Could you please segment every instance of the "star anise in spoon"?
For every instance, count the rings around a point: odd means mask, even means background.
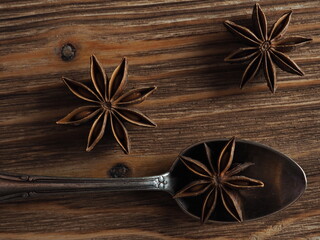
[[[116,140],[126,154],[130,153],[130,142],[127,131],[123,123],[123,120],[135,125],[146,127],[156,127],[155,123],[145,115],[136,109],[128,108],[129,105],[136,104],[143,102],[150,94],[156,90],[156,87],[150,87],[134,89],[124,93],[124,90],[127,84],[128,66],[127,58],[123,58],[119,66],[114,71],[110,79],[107,76],[102,66],[93,54],[90,59],[91,80],[93,85],[91,88],[84,84],[64,77],[62,79],[72,93],[81,99],[91,103],[75,109],[65,117],[58,121],[57,124],[66,124],[79,125],[94,119],[88,138],[86,151],[91,151],[104,135],[107,125],[110,123],[112,133]]]
[[[275,93],[277,86],[276,70],[275,65],[287,72],[303,76],[304,74],[300,68],[290,57],[283,53],[283,52],[291,50],[296,47],[303,45],[311,41],[313,39],[297,36],[282,38],[286,32],[291,19],[292,11],[287,12],[276,21],[268,33],[267,18],[261,9],[258,3],[256,3],[253,9],[252,17],[253,27],[254,27],[253,31],[243,26],[238,25],[233,22],[228,20],[224,22],[227,29],[233,33],[249,46],[237,50],[225,58],[225,62],[245,62],[250,61],[242,77],[240,86],[241,88],[249,81],[254,78],[260,68],[264,69],[264,73],[267,84],[271,92]]]
[[[239,190],[246,189],[250,189],[264,186],[264,182],[244,176],[235,175],[253,165],[253,163],[247,162],[233,166],[232,166],[235,147],[235,139],[233,136],[223,148],[219,156],[218,160],[214,160],[212,152],[208,145],[204,143],[207,159],[207,165],[199,161],[186,156],[180,156],[180,159],[185,166],[193,173],[197,175],[200,179],[194,181],[183,188],[173,197],[175,198],[194,197],[205,193],[205,196],[202,207],[201,218],[201,223],[206,223],[214,211],[218,202],[221,201],[224,208],[233,218],[240,222],[243,220],[243,212],[241,202],[241,198],[238,193]]]

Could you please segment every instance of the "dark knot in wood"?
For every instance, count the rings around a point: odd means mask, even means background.
[[[69,43],[62,46],[61,51],[61,59],[64,61],[70,61],[75,57],[76,53],[76,48],[71,44]]]
[[[122,163],[119,163],[115,165],[109,170],[109,173],[110,177],[115,178],[121,178],[128,177],[130,172],[130,171],[129,167]]]

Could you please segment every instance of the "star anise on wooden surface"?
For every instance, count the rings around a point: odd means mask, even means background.
[[[254,29],[253,31],[243,26],[238,25],[233,22],[228,20],[224,22],[227,29],[233,33],[249,46],[249,47],[240,48],[225,58],[225,62],[245,62],[250,61],[242,77],[240,86],[241,88],[249,81],[254,78],[260,68],[264,69],[264,73],[267,84],[271,92],[275,93],[277,86],[276,70],[275,65],[287,72],[303,76],[304,74],[300,68],[290,57],[283,53],[310,42],[313,39],[297,36],[282,38],[286,32],[291,19],[292,11],[287,12],[277,20],[268,32],[267,20],[265,15],[257,2],[253,8],[252,19]]]
[[[127,84],[128,66],[127,58],[123,58],[120,64],[114,71],[110,79],[107,76],[102,66],[96,57],[93,54],[90,59],[90,63],[91,81],[93,85],[91,88],[84,84],[64,77],[62,79],[71,92],[81,99],[91,104],[77,108],[56,123],[59,124],[66,124],[79,125],[87,122],[90,120],[95,119],[90,130],[88,138],[86,151],[91,151],[104,135],[108,124],[110,123],[112,134],[125,153],[130,153],[130,142],[127,131],[123,123],[125,121],[135,125],[146,127],[157,127],[155,123],[145,115],[136,109],[128,108],[129,105],[136,104],[143,102],[150,94],[156,90],[156,86],[134,89],[124,93],[124,90]]]
[[[206,165],[199,161],[186,156],[180,156],[180,159],[185,166],[193,173],[197,175],[200,179],[194,181],[183,188],[174,195],[174,198],[195,197],[205,193],[205,196],[202,207],[201,218],[200,217],[201,223],[206,223],[213,213],[218,202],[221,201],[224,208],[233,218],[240,222],[243,220],[243,213],[241,201],[238,191],[244,189],[250,189],[264,186],[264,182],[249,177],[236,175],[247,168],[253,165],[253,163],[247,162],[233,166],[232,166],[235,147],[235,139],[233,136],[223,148],[217,160],[213,158],[213,153],[207,144],[204,143],[208,164]]]

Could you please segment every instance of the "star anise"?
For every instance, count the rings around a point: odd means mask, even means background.
[[[281,39],[287,30],[292,15],[292,11],[287,12],[276,21],[268,33],[268,30],[266,17],[257,2],[253,8],[252,19],[254,30],[252,31],[245,27],[238,25],[233,22],[227,20],[224,23],[228,30],[233,33],[246,43],[250,47],[241,48],[232,53],[228,57],[224,58],[226,62],[243,62],[250,61],[242,77],[240,88],[241,88],[249,81],[254,78],[260,68],[263,68],[266,81],[269,88],[274,94],[277,87],[276,71],[275,64],[283,70],[298,75],[304,75],[304,73],[296,63],[285,54],[283,52],[305,44],[311,41],[313,39],[297,36],[295,36]]]
[[[156,90],[156,87],[150,87],[135,89],[123,93],[127,83],[128,67],[127,59],[123,58],[120,64],[114,71],[109,80],[102,66],[93,54],[90,59],[91,77],[93,88],[90,88],[84,84],[64,77],[62,79],[72,93],[78,97],[90,103],[90,105],[83,106],[75,109],[65,117],[58,121],[57,124],[66,124],[79,125],[95,118],[89,133],[86,151],[91,151],[101,139],[106,131],[107,124],[110,123],[113,136],[127,155],[130,151],[130,142],[127,131],[123,123],[125,121],[140,126],[149,127],[153,127],[157,126],[154,122],[138,110],[129,108],[127,106],[143,102],[150,94]]]
[[[218,201],[221,201],[226,211],[235,219],[240,222],[243,218],[241,199],[237,191],[244,189],[249,189],[259,187],[264,187],[264,182],[244,176],[235,175],[252,165],[254,163],[247,162],[231,167],[232,165],[235,147],[235,139],[233,136],[223,148],[216,162],[213,158],[213,154],[208,145],[204,143],[208,164],[206,165],[199,161],[186,156],[180,156],[180,159],[185,166],[193,173],[201,178],[192,182],[179,191],[173,198],[194,197],[205,193],[204,203],[203,201],[201,216],[201,223],[205,223],[213,213]]]

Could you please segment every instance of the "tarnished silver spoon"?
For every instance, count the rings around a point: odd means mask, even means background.
[[[174,196],[193,181],[197,181],[195,174],[191,172],[186,163],[181,160],[181,156],[192,159],[196,159],[208,168],[206,148],[210,148],[213,153],[213,155],[222,151],[228,140],[213,140],[211,141],[199,142],[183,150],[177,158],[169,171],[161,175],[148,177],[136,178],[76,178],[35,176],[22,174],[0,173],[0,201],[7,201],[18,198],[27,198],[42,194],[60,194],[80,192],[134,191],[147,190],[165,191]],[[251,179],[257,179],[263,182],[265,186],[253,189],[244,189],[239,191],[239,199],[241,198],[241,205],[242,213],[241,220],[245,221],[262,217],[276,212],[286,207],[297,200],[303,193],[306,188],[306,177],[304,172],[300,166],[290,158],[271,148],[251,141],[237,140],[235,143],[233,158],[233,165],[237,166],[246,162],[252,163],[253,166],[248,167],[240,173]],[[203,218],[203,207],[202,203],[205,199],[200,192],[194,196],[174,198],[183,211],[196,218]],[[222,203],[216,202],[215,208],[218,210],[207,215],[209,220],[224,222],[236,221],[237,219],[224,209]],[[217,197],[217,201],[221,201],[221,198]],[[199,191],[196,189],[190,189],[193,191]],[[223,201],[230,201],[227,198]]]

